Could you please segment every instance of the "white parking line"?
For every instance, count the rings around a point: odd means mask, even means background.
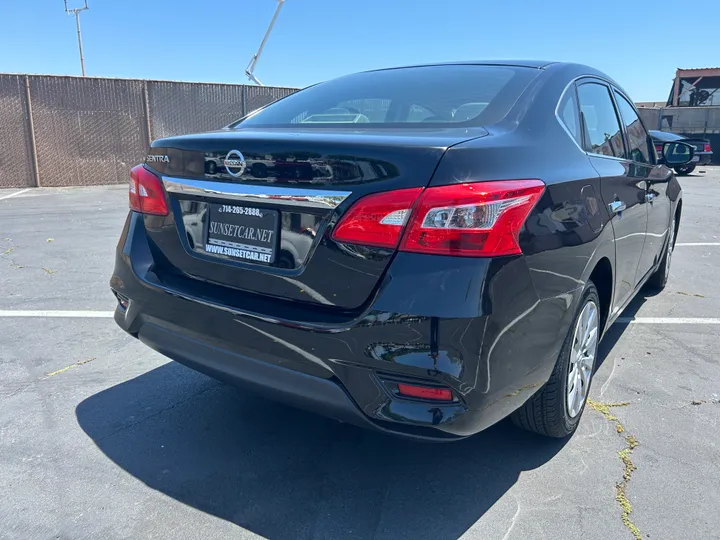
[[[111,311],[87,311],[81,310],[73,311],[51,310],[0,310],[0,317],[31,317],[54,318],[112,318],[115,313]]]
[[[675,245],[676,247],[681,246],[679,247],[686,246],[720,246],[720,242],[698,242],[696,243],[676,243]]]
[[[621,317],[616,320],[617,323],[626,324],[709,324],[711,325],[720,324],[720,318],[699,318],[677,317]]]
[[[4,196],[0,197],[0,200],[2,200],[17,196],[26,192],[30,191],[31,187],[27,189],[21,190]]]

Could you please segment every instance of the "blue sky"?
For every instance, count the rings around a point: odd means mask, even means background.
[[[503,1],[479,0],[287,0],[255,73],[264,84],[299,87],[358,70],[433,61],[496,58],[535,58],[581,62],[592,65],[616,79],[636,101],[666,100],[676,68],[720,66],[720,42],[717,38],[720,15],[720,1],[690,2],[688,15],[678,12],[682,5],[672,0],[570,2],[565,0]],[[255,51],[277,5],[275,0],[89,0],[90,10],[81,15],[87,74],[95,76],[245,83],[244,69]],[[0,0],[2,27],[0,34],[0,72],[68,74],[80,74],[74,19],[64,13],[62,0]],[[72,8],[83,0],[68,0]]]

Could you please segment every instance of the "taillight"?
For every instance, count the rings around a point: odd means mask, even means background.
[[[545,185],[541,180],[513,180],[455,184],[424,189],[416,188],[386,192],[363,197],[351,207],[335,229],[332,236],[338,242],[388,248],[400,247],[400,251],[433,254],[467,256],[495,256],[520,254],[519,233],[528,215],[544,191]]]
[[[129,203],[130,209],[141,213],[164,216],[169,214],[162,182],[159,178],[142,165],[137,165],[131,169],[130,174],[131,178],[129,188]]]
[[[413,188],[368,195],[358,200],[349,210],[335,229],[332,235],[333,239],[339,242],[387,248],[396,248],[398,244],[411,210],[422,188]]]
[[[655,144],[655,148],[658,155],[658,156],[662,156],[663,150],[663,145],[661,144]]]
[[[704,146],[703,152],[711,152],[711,145],[709,143],[705,143]]]
[[[453,401],[453,396],[451,390],[447,388],[429,387],[405,384],[400,383],[398,385],[398,393],[404,396],[439,401]]]
[[[519,233],[533,207],[543,193],[545,185],[541,180],[514,180],[471,183],[432,187],[425,190],[416,204],[400,247],[400,251],[461,256],[496,256],[520,254]]]

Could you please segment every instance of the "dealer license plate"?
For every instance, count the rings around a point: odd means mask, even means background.
[[[205,250],[208,254],[228,257],[234,259],[263,264],[270,264],[275,261],[278,232],[279,212],[275,210],[270,210],[254,207],[225,204],[209,204],[209,219],[207,225]]]

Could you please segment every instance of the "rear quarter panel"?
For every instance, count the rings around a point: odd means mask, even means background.
[[[589,277],[600,260],[606,258],[614,268],[615,258],[612,228],[609,223],[609,214],[601,198],[600,177],[585,154],[563,128],[555,116],[555,106],[572,76],[544,77],[532,95],[519,102],[515,111],[505,122],[490,129],[490,136],[451,147],[442,160],[430,184],[441,185],[463,182],[537,178],[546,184],[545,192],[529,216],[520,235],[520,244],[523,251],[523,272],[505,273],[504,279],[519,280],[515,286],[497,284],[493,292],[493,278],[488,279],[486,295],[489,316],[481,353],[482,365],[487,366],[488,391],[514,390],[504,395],[515,403],[517,392],[526,399],[549,378]],[[535,298],[528,306],[527,298]]]

